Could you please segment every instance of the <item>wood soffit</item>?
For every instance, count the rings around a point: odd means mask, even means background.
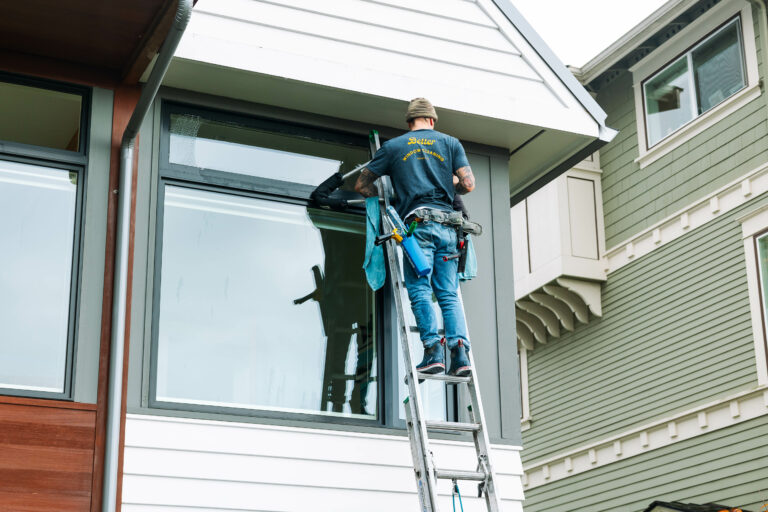
[[[74,68],[86,68],[99,71],[108,76],[117,84],[136,84],[163,42],[173,21],[178,0],[134,0],[130,2],[114,0],[68,0],[64,2],[57,0],[26,0],[22,2],[5,2],[0,10],[0,54],[10,54],[25,55],[31,58],[70,64]]]

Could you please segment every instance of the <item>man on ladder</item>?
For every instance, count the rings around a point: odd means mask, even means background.
[[[421,279],[410,265],[404,265],[404,279],[424,349],[424,359],[415,367],[420,373],[434,374],[445,372],[444,347],[446,343],[451,355],[450,375],[462,377],[470,374],[471,367],[468,355],[470,348],[462,305],[457,293],[459,260],[456,256],[462,247],[462,234],[454,227],[457,216],[462,214],[453,210],[454,194],[465,194],[474,190],[475,180],[461,143],[455,138],[434,130],[437,115],[433,105],[423,97],[410,101],[406,114],[409,132],[388,141],[378,150],[357,179],[355,190],[367,198],[379,195],[374,183],[382,174],[390,177],[397,199],[396,210],[407,226],[417,222],[413,234],[431,265],[431,272]],[[445,328],[445,338],[439,337],[437,319],[431,304],[433,291],[441,309]]]

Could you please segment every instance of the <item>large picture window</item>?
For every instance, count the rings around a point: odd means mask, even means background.
[[[333,172],[350,168],[370,158],[366,139],[276,122],[199,110],[166,104],[163,143],[167,160],[162,164],[158,223],[151,392],[153,406],[275,416],[294,414],[376,423],[382,421],[379,365],[381,358],[375,295],[368,287],[362,267],[365,247],[365,219],[362,211],[339,213],[310,207],[307,194]]]
[[[646,125],[647,148],[651,147],[697,117],[703,114],[746,87],[747,81],[740,18],[736,17],[700,42],[642,83]]]
[[[299,205],[166,185],[164,199],[162,262],[157,353],[157,400],[217,406],[375,417],[377,408],[376,349],[373,300],[360,264],[364,250],[363,219],[312,209]]]
[[[83,131],[88,96],[84,89],[19,77],[1,76],[0,83],[0,177],[0,394],[47,398],[70,399],[73,368],[76,308],[79,270],[80,220],[84,172],[86,162]]]

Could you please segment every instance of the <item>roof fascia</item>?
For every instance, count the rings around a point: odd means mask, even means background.
[[[606,127],[605,122],[607,115],[573,75],[559,59],[517,9],[512,4],[510,0],[492,0],[497,7],[507,18],[547,65],[571,92],[594,120],[599,124],[600,140],[610,141],[615,135],[614,131]]]
[[[633,50],[650,36],[668,24],[694,5],[699,0],[670,0],[663,5],[624,35],[580,68],[574,71],[579,77],[580,83],[587,84],[607,70],[614,64]]]

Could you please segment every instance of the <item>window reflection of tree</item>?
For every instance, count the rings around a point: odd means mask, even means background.
[[[360,233],[330,227],[327,214],[308,209],[309,218],[320,231],[324,250],[323,270],[317,264],[312,267],[316,288],[306,296],[294,300],[295,305],[314,299],[319,305],[326,337],[325,365],[320,409],[339,413],[344,411],[344,404],[348,403],[352,414],[375,415],[376,404],[370,404],[374,410],[368,410],[367,398],[370,385],[375,379],[374,374],[375,346],[373,328],[373,310],[370,306],[370,295],[362,268],[364,256],[364,241]],[[355,362],[354,374],[347,374],[347,360],[350,355]],[[352,392],[347,397],[347,386],[352,381]],[[351,349],[357,353],[348,354]]]

